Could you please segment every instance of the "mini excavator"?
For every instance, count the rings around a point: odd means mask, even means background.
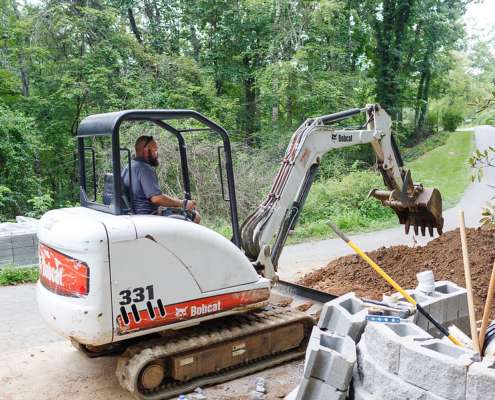
[[[51,328],[71,340],[76,347],[91,357],[119,353],[116,375],[120,384],[137,398],[148,400],[166,399],[195,388],[228,380],[302,356],[315,320],[306,313],[270,303],[271,292],[276,289],[278,260],[290,230],[295,226],[323,155],[331,150],[366,143],[372,146],[387,190],[372,190],[370,194],[395,211],[407,234],[411,225],[416,233],[437,230],[440,235],[443,225],[441,195],[437,189],[429,189],[413,182],[409,171],[405,169],[392,133],[390,116],[378,104],[308,119],[294,133],[268,196],[240,227],[238,217],[230,141],[226,130],[200,113],[189,110],[129,110],[89,116],[80,123],[77,132],[80,192],[80,207],[51,210],[41,218],[39,228],[40,279],[37,285],[37,297],[40,313]],[[121,165],[131,166],[131,152],[120,145],[120,127],[126,121],[149,121],[177,138],[185,198],[192,198],[185,138],[190,131],[203,131],[219,136],[223,144],[218,149],[219,167],[224,169],[227,188],[221,192],[229,206],[233,237],[230,241],[207,227],[189,222],[186,218],[133,214],[132,200],[121,182]],[[111,145],[111,172],[105,174],[104,187],[99,189],[87,170],[95,172],[94,138],[105,138]],[[366,115],[366,123],[358,129],[346,129],[331,125],[360,114]],[[179,128],[186,121],[193,121],[196,128]]]

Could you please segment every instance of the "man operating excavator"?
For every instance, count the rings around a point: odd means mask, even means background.
[[[159,164],[158,149],[158,145],[152,136],[142,135],[135,141],[135,156],[131,163],[132,185],[129,184],[129,169],[127,165],[122,172],[122,181],[127,191],[132,194],[133,202],[133,210],[135,214],[149,214],[165,216],[178,215],[182,215],[188,219],[193,221],[198,224],[201,219],[199,214],[196,210],[196,201],[186,199],[182,200],[177,198],[166,195],[161,191],[157,175],[155,169]]]

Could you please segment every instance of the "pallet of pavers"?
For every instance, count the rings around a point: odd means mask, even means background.
[[[22,266],[36,264],[38,261],[38,242],[36,233],[37,231],[37,220],[28,218],[20,217],[17,223],[0,223],[0,268],[10,265]]]
[[[318,325],[314,327],[307,351],[303,376],[300,384],[285,400],[402,400],[406,399],[423,400],[480,400],[495,398],[495,358],[486,355],[482,362],[471,350],[453,345],[448,339],[440,337],[439,332],[417,313],[405,318],[395,318],[393,324],[385,318],[371,321],[365,303],[351,292],[325,304]],[[464,331],[468,330],[467,322],[468,315],[466,290],[449,281],[435,282],[435,290],[428,293],[409,289],[409,294],[432,314],[437,321],[445,326],[455,325]],[[399,293],[383,298],[392,306],[400,305],[403,300]]]

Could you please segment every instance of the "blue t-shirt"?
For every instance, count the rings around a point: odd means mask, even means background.
[[[151,214],[158,210],[158,206],[152,204],[150,200],[153,196],[162,194],[159,184],[157,175],[153,167],[151,166],[142,159],[138,158],[131,161],[132,184],[132,188],[129,188],[129,177],[128,166],[126,166],[122,172],[122,180],[124,185],[130,193],[132,190],[133,210],[135,214]]]

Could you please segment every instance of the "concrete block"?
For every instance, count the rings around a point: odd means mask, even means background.
[[[322,334],[326,334],[328,332],[320,330],[317,326],[313,326],[313,327],[308,344],[306,349],[305,360],[304,366],[306,367],[308,363],[309,357],[311,350],[317,350],[320,346],[320,338]]]
[[[465,349],[444,343],[437,339],[433,339],[422,343],[411,342],[401,348],[400,354],[399,377],[410,383],[433,393],[451,400],[460,400],[465,398],[466,378],[468,367],[472,363],[471,358],[474,353]]]
[[[467,377],[466,392],[466,400],[483,400],[495,397],[495,363],[489,359],[485,359],[481,362],[472,364],[469,368]]]
[[[19,266],[29,266],[38,264],[38,258],[30,257],[20,257],[18,258],[14,258],[13,263],[14,265]]]
[[[343,392],[336,389],[317,379],[313,378],[303,378],[300,385],[297,393],[296,400],[345,400],[347,396],[347,391]]]
[[[435,283],[435,290],[434,295],[440,297],[445,304],[445,314],[441,323],[447,325],[455,324],[457,326],[465,333],[469,334],[469,325],[464,324],[466,319],[468,322],[468,313],[467,292],[465,288],[461,287],[450,281],[439,281]]]
[[[383,368],[391,373],[398,374],[400,355],[400,348],[407,342],[415,340],[427,340],[433,337],[413,323],[387,324],[369,322],[366,327],[361,339],[365,344],[372,358]]]
[[[12,236],[11,234],[7,234],[5,235],[0,235],[0,246],[6,246],[10,245],[11,247],[12,241]]]
[[[28,247],[35,247],[34,236],[32,236],[29,238],[18,239],[15,237],[13,237],[12,244],[12,248],[17,249],[15,248]]]
[[[14,257],[18,257],[27,256],[33,257],[38,255],[37,248],[36,248],[32,246],[28,247],[24,247],[14,248],[12,250]]]
[[[12,257],[13,253],[12,249],[10,248],[6,248],[8,249],[0,249],[0,259],[3,258],[8,257]]]
[[[318,325],[320,329],[334,332],[341,336],[350,336],[356,342],[358,342],[366,323],[365,319],[367,312],[363,302],[359,299],[351,292],[337,298],[325,304],[324,303]]]
[[[425,400],[447,400],[446,398],[436,395],[430,392],[425,392]]]
[[[370,355],[363,340],[357,347],[357,369],[355,369],[354,378],[357,385],[361,384],[364,391],[372,395],[377,399],[384,400],[402,400],[406,399],[413,400],[425,400],[425,391],[418,387],[403,380],[398,376],[387,371],[381,367],[378,363],[374,361]]]
[[[352,377],[353,368],[356,361],[356,353],[355,344],[350,337],[344,337],[333,334],[328,334],[323,331],[320,337],[319,348],[309,350],[310,354],[308,360],[304,373],[304,378],[315,378],[341,391],[347,391]]]
[[[354,395],[353,399],[356,400],[381,400],[379,399],[373,395],[367,392],[366,391],[362,385],[354,385],[352,391]]]

